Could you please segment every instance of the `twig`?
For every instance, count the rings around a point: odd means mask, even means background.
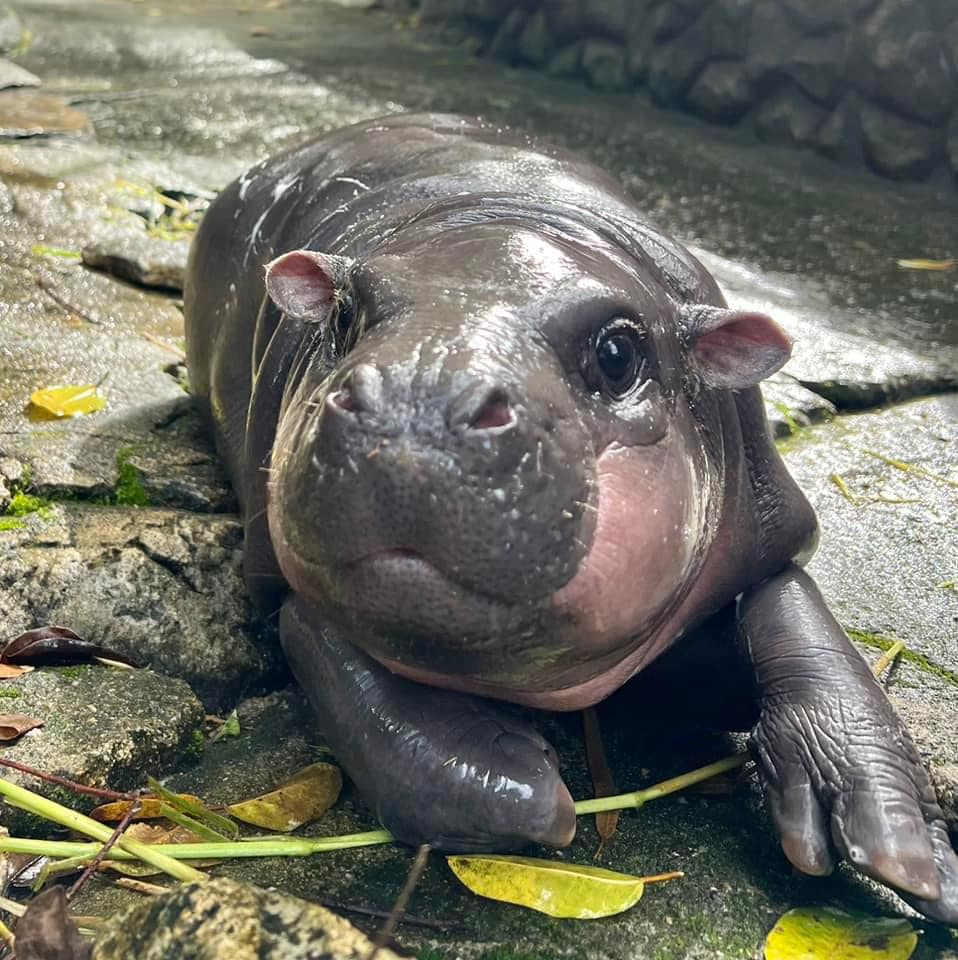
[[[594,706],[583,710],[583,728],[586,757],[596,798],[613,795],[618,792],[608,761],[603,741],[598,715]],[[600,842],[593,856],[593,860],[598,859],[615,835],[621,811],[604,811],[596,814],[595,820]]]
[[[75,793],[88,795],[107,800],[134,800],[139,796],[135,793],[123,793],[106,789],[101,789],[87,786],[53,774],[46,773],[30,766],[7,759],[0,758],[0,765],[5,766],[44,781],[52,783],[70,790]]]
[[[374,960],[382,947],[390,942],[401,919],[405,913],[407,906],[427,864],[431,848],[430,844],[422,844],[419,848],[415,859],[404,884],[388,917],[375,938],[372,948],[365,960]]]
[[[309,898],[313,902],[332,910],[383,919],[390,917],[391,911],[382,910],[358,905],[346,904],[337,901],[324,898]],[[441,932],[447,932],[462,927],[461,922],[436,920],[412,916],[406,914],[398,922],[405,925],[416,926]]]
[[[893,662],[905,648],[904,642],[899,640],[894,643],[875,663],[872,668],[873,673],[876,678],[880,678],[882,674]]]
[[[54,302],[69,314],[77,317],[93,325],[100,325],[100,320],[86,313],[60,296],[53,287],[53,281],[39,273],[35,273],[33,277],[38,288],[43,292]]]
[[[130,805],[122,818],[117,825],[112,834],[68,891],[66,896],[68,903],[80,891],[99,866],[111,849],[115,845],[140,809],[141,803],[137,798]]]
[[[160,885],[129,877],[120,877],[115,880],[116,886],[146,895],[155,896],[165,894],[169,892],[169,888]]]

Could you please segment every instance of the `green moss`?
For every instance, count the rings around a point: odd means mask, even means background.
[[[203,755],[207,744],[205,732],[201,729],[197,728],[192,731],[186,750],[187,754],[197,758]]]
[[[19,698],[22,695],[20,690],[5,684],[4,686],[0,686],[0,698],[15,699]]]
[[[0,532],[16,530],[23,528],[25,524],[23,520],[19,518],[7,517],[0,517]]]
[[[899,653],[899,659],[904,660],[950,684],[958,687],[958,674],[932,661],[924,655],[906,648]],[[883,651],[888,650],[896,641],[883,636],[852,628],[845,629],[851,639],[864,645]]]
[[[7,517],[22,518],[31,514],[36,514],[46,520],[49,516],[50,501],[25,493],[21,490],[14,494],[6,511]]]
[[[65,679],[72,680],[81,677],[87,668],[80,666],[64,666],[55,668],[56,674]]]
[[[145,506],[149,505],[149,499],[146,491],[142,484],[139,473],[131,461],[135,451],[131,448],[123,448],[117,452],[116,461],[118,476],[113,503],[122,506]]]

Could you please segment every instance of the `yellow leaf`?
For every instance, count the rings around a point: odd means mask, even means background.
[[[31,395],[30,400],[33,406],[55,418],[69,417],[96,412],[106,407],[106,400],[97,394],[97,385],[89,384],[76,386],[56,386],[38,390]]]
[[[896,261],[899,267],[905,269],[935,271],[945,271],[953,269],[958,265],[958,259],[943,259],[939,260],[931,259],[900,259]]]
[[[317,819],[331,807],[338,797],[342,787],[342,777],[338,767],[325,763],[316,763],[301,770],[288,781],[276,789],[259,797],[243,802],[229,805],[227,809],[236,818],[245,822],[268,830],[287,833],[310,821]]]
[[[903,919],[877,918],[855,915],[831,907],[795,908],[781,917],[767,938],[764,955],[765,960],[909,960],[917,945],[917,935],[908,921]]]
[[[102,822],[120,822],[127,814],[133,801],[126,800],[106,803],[94,808],[89,815],[95,820]],[[137,821],[163,818],[164,814],[161,808],[165,802],[162,798],[150,798],[139,799],[139,810],[132,820]],[[183,794],[184,798],[195,803],[202,803],[197,796]]]
[[[463,855],[446,857],[448,864],[459,880],[474,893],[489,898],[527,907],[554,917],[584,919],[593,919],[621,913],[636,904],[644,892],[645,879],[592,866],[506,855]]]

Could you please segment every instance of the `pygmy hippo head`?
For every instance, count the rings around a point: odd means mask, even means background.
[[[267,269],[267,294],[288,317],[322,329],[323,360],[306,358],[287,387],[271,464],[268,522],[280,565],[292,589],[310,598],[358,645],[393,670],[427,683],[545,706],[574,709],[599,699],[652,654],[663,627],[689,590],[717,533],[725,494],[721,440],[704,435],[718,393],[753,386],[787,360],[790,342],[765,315],[677,303],[655,265],[585,232],[565,232],[505,218],[494,221],[406,231],[358,261],[303,249],[276,258]]]

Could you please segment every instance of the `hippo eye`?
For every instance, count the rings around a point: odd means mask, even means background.
[[[604,389],[616,398],[621,398],[630,391],[642,374],[644,363],[641,354],[641,337],[639,331],[632,322],[623,318],[617,318],[606,325],[600,333],[595,342],[595,356]]]

